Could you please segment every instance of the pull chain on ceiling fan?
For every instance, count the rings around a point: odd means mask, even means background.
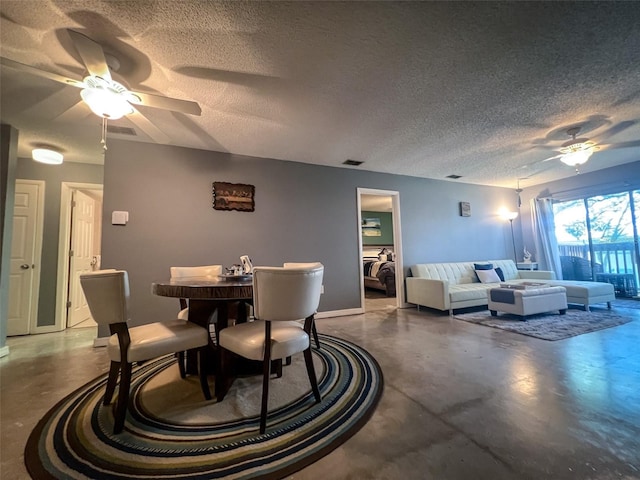
[[[520,178],[517,178],[517,187],[515,191],[517,195],[517,208],[520,209],[522,203],[521,199],[521,195],[520,195],[523,190],[520,187]]]

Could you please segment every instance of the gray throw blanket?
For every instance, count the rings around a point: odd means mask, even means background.
[[[385,262],[379,269],[376,276],[380,281],[381,283],[386,284],[388,278],[395,280],[395,262]]]
[[[514,304],[515,302],[514,290],[510,289],[496,289],[498,288],[490,290],[491,301],[495,302],[511,304]]]

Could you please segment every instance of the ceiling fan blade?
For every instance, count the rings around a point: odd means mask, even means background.
[[[621,142],[613,144],[601,144],[597,146],[602,150],[618,149],[627,148],[640,148],[640,140],[634,140],[636,141]]]
[[[609,137],[617,134],[623,131],[636,124],[638,122],[630,120],[626,120],[628,121],[623,121],[616,124],[612,126],[597,136],[596,138],[600,139],[605,139]]]
[[[260,88],[266,85],[279,85],[283,83],[280,78],[272,76],[260,74],[244,72],[238,72],[204,67],[188,66],[175,68],[176,72],[193,78],[209,80],[244,86],[252,88]]]
[[[82,34],[72,30],[68,30],[77,50],[81,57],[89,73],[92,75],[100,77],[106,80],[111,80],[111,76],[104,52],[101,45]]]
[[[171,139],[163,132],[159,129],[149,120],[137,110],[138,109],[133,108],[133,113],[126,116],[131,122],[150,137],[151,139],[160,144],[167,144]]]
[[[552,160],[560,158],[563,154],[559,154],[545,159],[540,162],[542,163],[547,162]]]
[[[74,86],[80,88],[85,88],[86,86],[82,81],[74,80],[63,76],[14,61],[4,57],[0,57],[0,64],[4,66],[25,72],[61,83],[67,85]]]
[[[201,109],[198,103],[191,101],[176,99],[168,97],[144,93],[139,92],[129,91],[135,96],[139,97],[140,102],[136,102],[135,99],[130,99],[131,102],[145,106],[164,109],[199,116],[201,115]]]
[[[65,123],[76,123],[83,120],[92,115],[92,112],[84,101],[79,101],[56,117],[55,121],[59,121]]]

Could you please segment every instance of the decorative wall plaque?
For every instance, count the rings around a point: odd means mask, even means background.
[[[254,185],[240,184],[236,184],[224,182],[213,182],[213,208],[217,210],[234,210],[251,212],[255,210],[255,203],[254,199],[255,189]]]
[[[460,202],[459,204],[460,212],[460,216],[465,217],[470,217],[471,215],[471,207],[469,202]]]

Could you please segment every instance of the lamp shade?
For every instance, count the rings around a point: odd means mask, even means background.
[[[510,221],[513,220],[518,217],[518,212],[513,211],[509,211],[505,210],[506,211],[501,212],[501,216],[505,219]]]
[[[43,163],[47,164],[58,165],[63,163],[63,155],[56,151],[49,149],[40,148],[32,150],[32,156],[33,160]]]

